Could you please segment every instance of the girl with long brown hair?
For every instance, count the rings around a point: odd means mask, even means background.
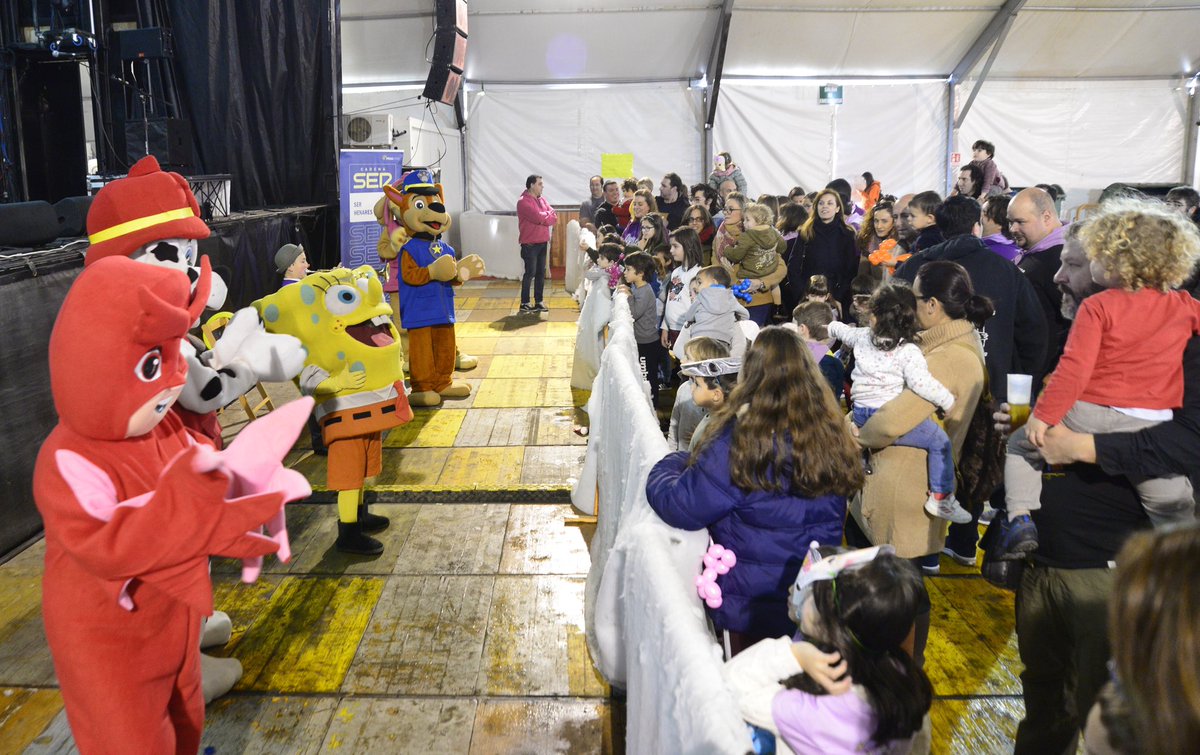
[[[841,544],[847,496],[863,487],[864,477],[860,455],[825,381],[807,347],[793,331],[780,327],[764,327],[746,354],[737,386],[716,412],[690,454],[682,452],[666,455],[651,471],[647,484],[648,502],[666,523],[684,529],[707,529],[715,541],[735,551],[740,563],[719,579],[724,603],[709,613],[718,631],[728,632],[728,649],[733,654],[761,639],[789,634],[794,630],[787,614],[787,589],[812,541],[829,545]]]

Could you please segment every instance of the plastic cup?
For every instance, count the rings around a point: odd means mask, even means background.
[[[1024,374],[1008,374],[1007,379],[1007,402],[1010,407],[1011,428],[1015,430],[1027,423],[1030,413],[1030,400],[1032,385],[1032,376]]]
[[[1032,384],[1032,376],[1025,374],[1009,374],[1007,377],[1007,402],[1011,405],[1029,405],[1031,396]]]

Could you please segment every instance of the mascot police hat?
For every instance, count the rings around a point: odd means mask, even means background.
[[[145,156],[130,169],[128,176],[105,185],[94,197],[87,219],[90,246],[86,254],[85,265],[89,265],[101,258],[114,255],[127,256],[150,242],[165,239],[204,239],[210,236],[210,229],[199,217],[199,206],[186,180],[180,174],[162,171],[155,156]]]
[[[417,169],[404,174],[401,179],[398,188],[394,183],[384,187],[384,191],[392,201],[401,204],[401,194],[414,194],[428,196],[436,196],[440,194],[439,186],[435,184],[431,172],[425,169]]]

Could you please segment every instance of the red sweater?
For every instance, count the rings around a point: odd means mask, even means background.
[[[1059,423],[1077,400],[1113,407],[1156,409],[1171,409],[1181,406],[1183,393],[1182,354],[1187,341],[1200,330],[1200,303],[1185,292],[1172,291],[1110,289],[1085,299],[1079,309],[1061,358],[1038,402],[1034,415],[1051,426]]]
[[[535,197],[527,189],[521,196],[517,203],[517,212],[520,244],[539,244],[549,242],[551,235],[551,228],[558,222],[556,213],[544,197]]]

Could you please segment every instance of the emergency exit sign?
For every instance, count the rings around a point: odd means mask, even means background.
[[[830,104],[838,105],[843,103],[843,85],[828,84],[819,86],[819,104],[825,105]]]

